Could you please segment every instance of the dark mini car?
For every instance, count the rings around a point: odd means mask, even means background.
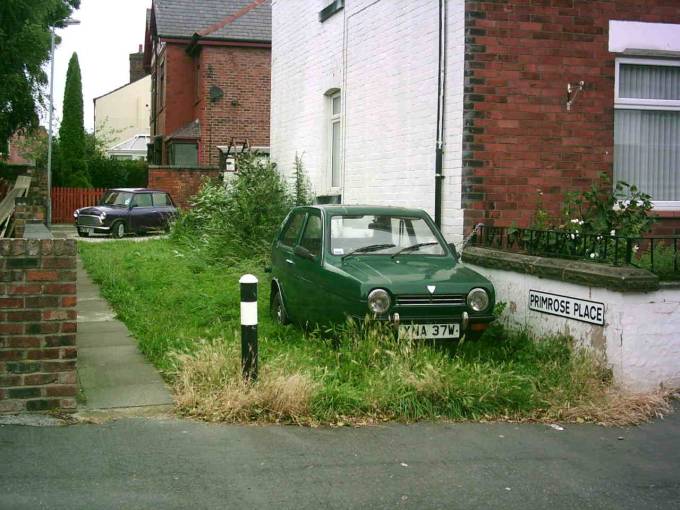
[[[143,188],[121,188],[107,190],[96,206],[80,208],[74,212],[75,223],[79,236],[86,237],[92,234],[109,234],[115,238],[121,238],[128,234],[138,234],[150,231],[167,231],[170,220],[176,216],[177,210],[172,199],[169,194],[163,191]]]
[[[388,207],[323,205],[294,208],[284,221],[274,241],[272,255],[271,314],[280,323],[291,321],[303,324],[339,323],[350,317],[361,320],[368,315],[380,320],[389,321],[398,327],[400,337],[450,339],[478,336],[494,318],[493,313],[495,294],[492,284],[485,278],[461,263],[453,245],[448,245],[428,214],[422,210]]]

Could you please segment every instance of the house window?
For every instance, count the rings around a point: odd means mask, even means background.
[[[345,0],[335,0],[330,2],[326,7],[319,12],[319,18],[320,22],[323,22],[344,8]]]
[[[668,60],[621,58],[616,60],[614,178],[633,184],[653,197],[655,209],[680,209],[680,60]]]
[[[169,164],[173,166],[195,167],[198,166],[198,147],[196,143],[172,143],[169,147]]]
[[[158,83],[158,93],[159,103],[158,108],[159,110],[163,109],[164,105],[164,89],[165,69],[164,62],[160,64]]]
[[[341,187],[342,153],[342,129],[341,114],[342,108],[340,91],[330,96],[330,127],[329,131],[330,145],[330,181],[332,189],[337,189]]]

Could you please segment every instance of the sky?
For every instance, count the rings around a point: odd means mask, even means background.
[[[137,51],[140,44],[144,44],[146,10],[151,4],[151,0],[81,0],[81,8],[72,14],[72,18],[81,21],[80,25],[69,26],[56,32],[63,39],[55,51],[54,89],[55,109],[55,130],[57,130],[61,116],[65,81],[68,64],[73,52],[77,53],[81,70],[83,85],[84,121],[86,130],[92,131],[94,123],[93,99],[109,92],[129,82],[129,54]],[[45,113],[43,122],[46,127],[48,123]],[[49,77],[50,70],[48,63],[46,69]]]

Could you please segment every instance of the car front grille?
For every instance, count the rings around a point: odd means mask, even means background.
[[[399,295],[396,300],[396,304],[402,306],[448,306],[465,305],[466,298],[465,295],[457,294],[443,294],[439,295],[421,294],[414,294],[412,295]]]
[[[98,216],[84,215],[79,215],[77,219],[77,225],[82,226],[101,226],[102,222]]]

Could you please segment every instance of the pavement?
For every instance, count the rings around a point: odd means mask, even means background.
[[[79,258],[77,269],[77,319],[78,373],[80,386],[86,399],[86,404],[80,407],[89,410],[116,409],[149,406],[171,406],[173,400],[159,373],[146,360],[139,350],[136,341],[123,323],[115,318],[115,314],[106,301],[100,296],[98,286],[93,283],[83,268],[82,263]]]
[[[186,509],[385,509],[402,508],[425,509],[575,509],[678,509],[680,498],[680,406],[676,413],[656,422],[632,428],[605,428],[592,425],[564,425],[564,431],[537,424],[439,424],[391,425],[356,428],[307,428],[291,426],[241,426],[201,423],[188,420],[127,418],[102,424],[53,427],[0,426],[0,508],[17,509]]]

